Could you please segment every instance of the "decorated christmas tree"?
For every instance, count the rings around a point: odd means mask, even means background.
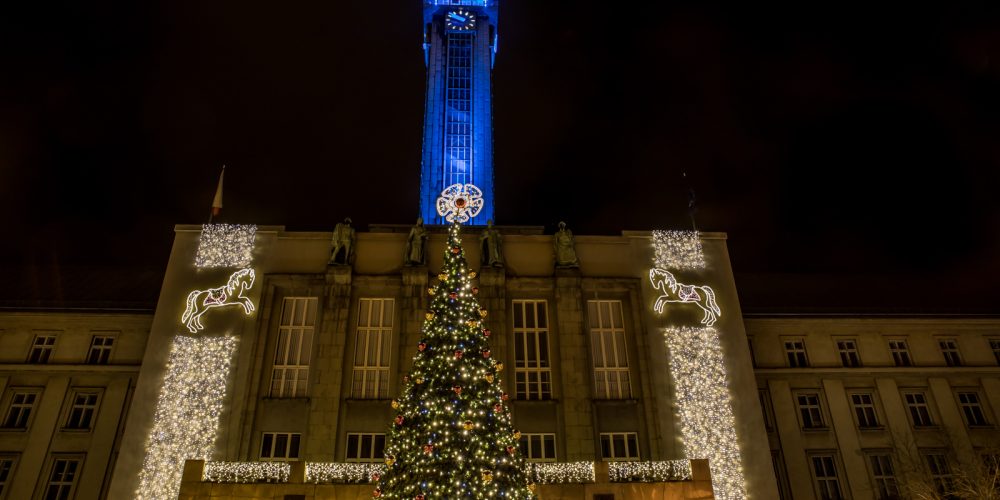
[[[443,268],[436,285],[428,289],[432,303],[421,331],[422,335],[409,375],[405,377],[402,395],[391,403],[396,413],[386,447],[386,470],[373,494],[377,498],[416,500],[475,498],[532,499],[534,495],[518,446],[520,434],[513,429],[511,415],[506,403],[508,396],[501,388],[502,364],[493,357],[489,342],[491,332],[481,324],[488,312],[478,305],[473,279],[477,276],[468,267],[460,241],[460,224],[456,221],[450,228]]]

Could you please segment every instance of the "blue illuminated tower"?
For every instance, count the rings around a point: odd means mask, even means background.
[[[482,190],[485,201],[484,209],[468,223],[484,225],[493,215],[492,81],[491,76],[497,45],[497,27],[499,0],[424,0],[424,49],[427,68],[427,88],[422,159],[420,213],[427,224],[447,224],[436,212],[436,201],[443,189],[454,184],[473,184]]]

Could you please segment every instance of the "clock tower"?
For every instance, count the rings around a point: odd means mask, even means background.
[[[473,184],[482,191],[485,203],[481,211],[468,224],[485,225],[487,220],[493,218],[493,166],[491,74],[497,47],[497,27],[499,0],[424,0],[424,51],[427,74],[424,134],[422,157],[420,213],[427,224],[447,224],[436,210],[436,201],[444,189],[455,184]]]

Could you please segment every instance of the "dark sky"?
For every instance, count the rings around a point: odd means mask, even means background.
[[[1000,12],[938,4],[934,8],[826,5],[717,7],[572,1],[506,0],[501,7],[500,48],[494,75],[497,223],[547,226],[565,219],[576,234],[616,234],[623,229],[688,229],[686,171],[698,196],[698,228],[726,232],[744,309],[752,311],[1000,312],[1000,17]],[[362,228],[370,223],[409,223],[416,217],[424,91],[420,2],[252,2],[11,2],[0,9],[0,213],[7,233],[0,249],[0,276],[9,284],[0,299],[55,301],[105,300],[151,305],[168,256],[174,223],[204,223],[221,164],[227,164],[224,216],[230,222],[285,225],[292,230],[328,230],[347,214]]]

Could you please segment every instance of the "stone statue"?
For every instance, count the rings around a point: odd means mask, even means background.
[[[328,264],[333,265],[339,264],[344,265],[350,265],[353,258],[353,251],[355,240],[355,230],[351,225],[352,221],[348,216],[342,223],[338,223],[335,228],[332,240],[333,247]]]
[[[418,217],[416,225],[412,227],[407,239],[404,258],[404,266],[417,266],[425,264],[425,257],[424,246],[428,236],[428,230],[424,227],[422,217]]]
[[[555,254],[555,266],[558,268],[575,268],[579,267],[579,262],[576,253],[574,239],[571,231],[566,228],[566,222],[559,222],[559,229],[554,235],[553,241]]]
[[[482,252],[481,257],[481,263],[486,266],[499,267],[503,267],[503,260],[501,242],[501,236],[498,230],[494,228],[492,220],[488,220],[487,225],[480,237],[480,244]]]

